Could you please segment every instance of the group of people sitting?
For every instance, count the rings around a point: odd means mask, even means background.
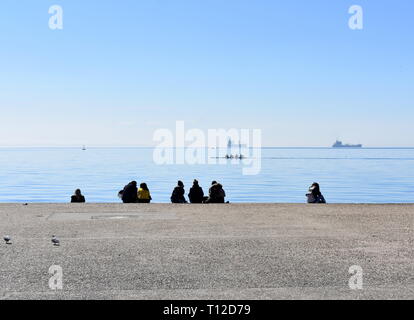
[[[131,182],[125,186],[123,190],[119,191],[118,196],[122,199],[123,203],[150,203],[152,199],[150,192],[146,183],[141,183],[138,189],[136,181],[133,181]]]
[[[226,195],[221,184],[213,180],[211,187],[210,187],[208,196],[204,196],[203,189],[199,185],[198,181],[194,179],[193,185],[188,195],[190,203],[225,203],[225,197]],[[146,183],[141,183],[139,188],[137,188],[137,181],[133,181],[125,186],[123,190],[119,191],[119,197],[122,199],[123,203],[150,203],[152,199],[151,195]],[[185,191],[183,181],[178,181],[177,185],[174,189],[170,198],[172,203],[188,203],[185,197]]]
[[[190,189],[188,196],[190,203],[198,204],[205,203],[225,203],[226,194],[221,184],[216,181],[213,181],[206,197],[202,188],[197,180],[193,180],[193,185]],[[132,181],[123,188],[123,190],[119,191],[118,196],[122,199],[123,203],[150,203],[152,199],[150,192],[146,183],[141,183],[138,189],[136,181]],[[326,201],[320,190],[319,184],[315,182],[311,186],[308,193],[306,195],[308,203],[326,203]],[[170,198],[171,203],[188,203],[185,197],[185,191],[183,181],[178,181],[177,185],[174,189]],[[80,189],[77,189],[71,199],[71,203],[85,203],[85,198],[82,194]]]
[[[224,190],[222,185],[216,181],[213,181],[209,189],[208,196],[204,196],[204,192],[198,181],[194,179],[193,185],[190,189],[188,196],[190,203],[198,204],[205,203],[225,203],[226,194]],[[177,185],[174,189],[170,198],[172,203],[186,203],[184,185],[182,181],[178,181]]]

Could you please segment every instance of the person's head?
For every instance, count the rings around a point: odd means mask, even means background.
[[[212,181],[211,185],[212,184],[213,185],[217,184],[217,181]]]
[[[131,181],[130,183],[131,185],[136,187],[137,186],[137,182],[135,181]]]
[[[77,196],[81,196],[81,190],[80,189],[76,189],[75,191],[75,195]]]
[[[182,181],[178,181],[177,184],[179,187],[184,187],[184,185]]]
[[[320,193],[320,187],[318,183],[314,182],[309,189],[310,192],[311,190],[312,194],[317,195],[321,194]]]
[[[144,189],[142,190],[147,190],[148,192],[148,188],[146,183],[141,183],[140,186],[140,188]]]
[[[194,186],[198,186],[199,184],[198,180],[194,179],[193,184]]]

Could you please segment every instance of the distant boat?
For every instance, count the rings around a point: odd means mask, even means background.
[[[362,148],[362,144],[350,145],[352,144],[343,144],[342,141],[338,141],[338,139],[332,146],[332,148]]]
[[[82,147],[83,152],[84,151],[86,150],[86,146],[84,144]]]
[[[239,154],[233,155],[232,152],[232,143],[231,139],[228,140],[227,149],[227,153],[225,157],[227,159],[243,159],[244,157],[241,152],[242,146],[241,142],[239,140]]]

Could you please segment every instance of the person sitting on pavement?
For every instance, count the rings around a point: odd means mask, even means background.
[[[320,190],[320,188],[319,184],[315,182],[316,183],[313,183],[309,189],[309,192],[311,193],[306,194],[308,204],[309,203],[322,203],[322,204],[326,203],[326,201]]]
[[[130,183],[126,185],[120,194],[122,199],[123,203],[136,203],[138,200],[138,195],[137,182],[135,181],[131,181]]]
[[[180,204],[187,203],[187,202],[184,195],[185,195],[184,185],[182,181],[178,181],[177,185],[174,189],[170,198],[172,203],[182,203]]]
[[[150,203],[151,199],[152,200],[149,189],[148,188],[146,183],[140,183],[140,189],[139,187],[137,196],[138,198],[138,203]]]
[[[85,203],[85,197],[81,194],[81,190],[80,189],[76,189],[75,192],[75,194],[71,196],[71,203]]]
[[[194,180],[193,182],[193,186],[192,186],[188,195],[191,204],[192,203],[196,203],[200,204],[203,203],[204,195],[203,189],[199,186],[199,184],[197,180]]]
[[[221,184],[213,180],[212,185],[209,190],[209,196],[205,201],[204,203],[225,203],[225,199],[226,195],[224,190]]]

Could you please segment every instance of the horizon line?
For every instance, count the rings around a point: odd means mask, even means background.
[[[144,149],[155,148],[158,146],[135,145],[80,145],[17,145],[0,145],[0,148],[69,148],[74,149],[79,148],[80,150],[84,146],[88,149],[89,148],[140,148]],[[341,148],[335,148],[331,146],[262,146],[261,149],[281,148],[287,148],[285,149],[294,148],[306,148],[343,149],[413,149],[414,146],[364,146],[360,148],[345,147]],[[226,147],[201,146],[197,147],[169,147],[173,149],[184,148],[228,148]],[[247,147],[250,149],[258,147]]]

